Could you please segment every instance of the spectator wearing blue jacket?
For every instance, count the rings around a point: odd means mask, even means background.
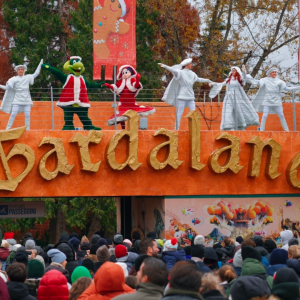
[[[172,238],[171,240],[167,240],[164,245],[164,248],[162,254],[162,259],[166,264],[169,272],[171,270],[176,263],[176,262],[181,261],[186,261],[186,254],[184,250],[178,250],[178,242],[176,238]]]

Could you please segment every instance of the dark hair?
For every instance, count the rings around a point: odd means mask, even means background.
[[[26,266],[22,263],[19,263],[15,262],[6,269],[6,272],[10,280],[11,281],[24,283],[27,277],[27,270]]]
[[[148,257],[143,261],[142,276],[147,276],[149,281],[150,282],[157,285],[165,287],[167,285],[168,281],[168,271],[167,267],[165,263],[159,259],[152,257]]]
[[[192,291],[199,292],[199,290],[201,286],[201,273],[198,269],[197,266],[191,263],[183,261],[178,261],[175,265],[170,272],[170,287],[175,289],[179,289],[188,291]]]
[[[229,283],[234,279],[237,277],[233,268],[229,265],[223,265],[219,270],[218,274],[222,282],[227,281]]]
[[[139,246],[140,250],[142,254],[147,254],[148,247],[153,247],[154,243],[156,243],[154,239],[150,238],[144,238],[144,239],[140,241]]]
[[[229,246],[231,243],[231,238],[230,237],[226,237],[223,239],[223,243],[224,241],[225,246]]]
[[[243,241],[241,245],[242,247],[245,246],[254,247],[255,248],[256,247],[256,243],[251,239],[247,239]]]
[[[87,277],[82,277],[78,279],[77,279],[72,286],[72,287],[69,292],[69,300],[77,300],[82,293],[91,285],[92,281],[92,279]]]
[[[132,289],[136,289],[137,283],[137,277],[132,275],[130,275],[126,277],[125,280],[125,284],[132,288]]]

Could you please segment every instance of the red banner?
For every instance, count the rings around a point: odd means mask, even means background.
[[[94,80],[101,79],[101,66],[105,65],[105,79],[110,80],[113,78],[113,66],[119,67],[125,64],[136,66],[136,42],[135,27],[136,5],[136,0],[94,0],[93,19],[93,51],[94,65],[93,76]]]

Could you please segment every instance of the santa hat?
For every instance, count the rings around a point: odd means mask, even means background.
[[[5,240],[9,239],[13,239],[14,237],[14,233],[12,232],[7,232],[4,234],[4,238]]]
[[[122,14],[121,17],[123,17],[126,13],[127,9],[126,11],[126,5],[125,0],[118,0],[120,5],[121,5]]]
[[[166,248],[163,250],[172,251],[176,251],[178,247],[178,242],[176,238],[171,238],[173,239],[169,240],[166,241],[164,247]]]
[[[133,67],[129,65],[124,65],[120,67],[119,70],[117,77],[117,80],[121,80],[122,78],[122,71],[127,68],[131,68],[134,73],[131,77],[131,78],[136,76],[137,72],[134,67]]]

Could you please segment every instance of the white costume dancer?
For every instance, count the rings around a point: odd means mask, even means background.
[[[245,130],[248,126],[255,125],[259,125],[259,117],[248,98],[243,88],[244,83],[242,79],[243,75],[239,67],[232,67],[228,77],[223,83],[212,83],[213,87],[210,92],[209,97],[212,98],[216,97],[224,86],[226,86],[226,92],[225,97],[223,102],[222,117],[221,123],[220,130]]]
[[[6,130],[10,129],[14,122],[15,118],[18,113],[24,112],[25,116],[25,124],[28,131],[30,128],[30,114],[31,108],[33,104],[30,93],[29,85],[33,85],[35,78],[39,75],[43,61],[42,59],[34,74],[25,75],[27,68],[25,65],[19,65],[15,67],[15,71],[16,71],[18,75],[11,78],[7,82],[6,86],[0,85],[0,88],[6,90],[3,99],[0,110],[6,113],[11,115],[7,125]]]
[[[208,79],[199,78],[192,70],[191,72],[192,64],[192,58],[183,60],[179,65],[177,65],[170,67],[166,65],[159,63],[160,66],[164,68],[173,73],[174,77],[166,89],[162,100],[169,104],[173,106],[177,106],[177,129],[175,123],[175,130],[179,130],[181,118],[185,107],[188,106],[190,111],[195,110],[195,98],[193,88],[194,82],[203,82],[210,83],[212,82]]]
[[[289,131],[289,129],[283,113],[283,109],[282,102],[281,92],[286,91],[290,91],[295,90],[300,88],[299,86],[295,87],[287,87],[285,82],[277,77],[278,70],[276,68],[272,68],[268,70],[267,75],[268,77],[263,78],[259,80],[254,79],[250,74],[246,74],[246,70],[243,65],[243,73],[246,82],[250,83],[254,85],[260,85],[259,90],[252,102],[253,106],[257,112],[263,112],[260,128],[261,132],[265,130],[265,124],[269,113],[273,114],[275,113],[279,116],[282,126],[285,131]]]

